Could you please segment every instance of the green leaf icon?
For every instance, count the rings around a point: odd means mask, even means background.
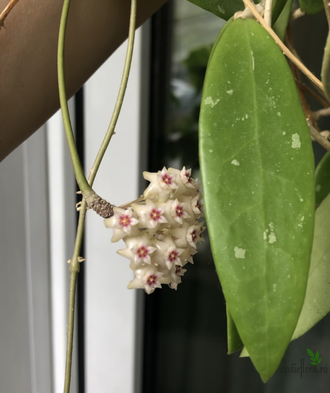
[[[321,358],[319,356],[319,352],[317,351],[314,356],[313,352],[311,350],[307,349],[307,351],[310,357],[311,363],[313,365],[317,365],[317,368],[320,362],[321,362]]]

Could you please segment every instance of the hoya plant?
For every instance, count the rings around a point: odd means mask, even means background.
[[[83,260],[80,251],[87,209],[91,209],[104,218],[105,226],[113,230],[112,241],[123,241],[126,247],[119,250],[119,254],[128,259],[135,275],[127,287],[144,289],[149,295],[165,284],[176,290],[203,237],[205,215],[214,261],[226,302],[229,354],[241,350],[241,356],[249,356],[262,380],[267,383],[277,369],[290,342],[307,332],[329,312],[330,247],[328,241],[330,234],[330,184],[329,180],[330,160],[328,153],[315,172],[312,139],[330,151],[328,135],[319,128],[317,121],[320,116],[329,114],[330,84],[330,42],[325,47],[321,82],[300,61],[287,31],[290,19],[324,11],[330,24],[330,7],[327,0],[267,0],[254,3],[249,0],[190,0],[226,21],[210,53],[201,96],[199,123],[199,154],[202,186],[193,178],[189,168],[164,168],[155,173],[144,172],[144,176],[150,183],[144,193],[134,201],[115,206],[98,195],[92,187],[97,172],[115,129],[127,83],[133,50],[137,0],[132,0],[127,54],[117,103],[103,142],[88,179],[85,178],[75,144],[67,103],[64,69],[64,43],[70,0],[65,0],[60,27],[58,51],[58,75],[60,100],[69,148],[82,199],[78,205],[79,217],[75,247],[70,261],[70,304],[66,372],[64,393],[70,392],[75,293],[79,265]],[[305,94],[312,95],[324,108],[316,114],[310,110]],[[320,362],[319,353],[307,352],[317,367]],[[17,1],[11,1],[5,17]],[[302,81],[301,72],[309,79],[309,83]]]
[[[329,253],[327,239],[329,235],[329,156],[325,157],[315,174],[312,139],[330,151],[327,135],[321,132],[306,99],[306,91],[323,105],[325,115],[329,106],[329,48],[325,48],[321,82],[301,62],[286,31],[290,18],[324,10],[329,18],[329,5],[320,1],[302,1],[298,4],[290,0],[268,0],[255,4],[248,0],[195,0],[197,4],[227,21],[211,49],[203,85],[199,121],[199,153],[202,187],[192,177],[189,169],[164,168],[156,173],[143,173],[150,185],[137,200],[115,207],[97,195],[91,186],[114,131],[127,81],[134,40],[136,1],[132,1],[132,7],[128,51],[117,106],[89,178],[85,180],[76,150],[68,113],[63,66],[63,48],[69,1],[65,1],[60,30],[58,60],[60,97],[66,131],[76,176],[83,198],[78,208],[80,216],[75,249],[70,264],[71,280],[67,370],[64,390],[69,393],[70,381],[74,294],[79,264],[83,259],[79,254],[81,239],[87,208],[93,209],[105,219],[105,226],[113,229],[112,241],[124,240],[126,248],[117,251],[129,260],[134,276],[127,288],[143,288],[149,295],[165,283],[176,290],[203,237],[201,190],[213,257],[226,302],[228,339],[228,354],[242,349],[241,356],[249,356],[263,381],[267,382],[277,369],[290,341],[299,338],[329,312]],[[319,364],[319,355],[309,350],[315,364]],[[300,73],[305,74],[311,83],[303,82]]]

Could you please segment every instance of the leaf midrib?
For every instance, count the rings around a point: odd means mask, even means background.
[[[260,144],[259,142],[260,138],[260,133],[256,130],[260,130],[259,121],[257,114],[257,98],[256,89],[257,81],[255,77],[255,73],[252,67],[252,63],[251,52],[253,53],[253,47],[251,47],[251,43],[249,35],[245,23],[245,28],[247,40],[247,47],[249,51],[250,63],[250,70],[252,77],[253,82],[251,91],[252,90],[254,109],[253,113],[256,125],[254,134],[256,147],[257,148],[258,158],[260,165],[258,166],[259,170],[259,178],[263,180],[260,185],[260,189],[259,193],[260,197],[260,204],[262,215],[262,219],[264,227],[266,227],[265,210],[264,204],[265,202],[264,194],[265,196],[264,185],[264,172],[262,169],[263,160],[262,159]],[[268,318],[269,313],[268,300],[267,283],[266,279],[267,275],[267,264],[266,260],[267,252],[267,245],[263,249],[264,256],[263,260],[265,261],[264,266],[264,274],[265,296],[263,299],[265,303],[266,315],[266,333],[269,329]],[[267,350],[267,372],[269,369],[269,342],[267,338],[266,352]],[[258,56],[254,60],[254,68],[256,69],[258,62]]]

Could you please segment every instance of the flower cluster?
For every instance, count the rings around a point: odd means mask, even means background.
[[[203,223],[197,220],[202,216],[201,195],[199,191],[200,184],[191,177],[191,170],[186,170],[184,166],[181,171],[176,169],[165,167],[157,173],[144,172],[143,177],[151,183],[140,198],[126,208],[114,208],[114,215],[110,218],[105,219],[105,226],[113,229],[112,243],[123,239],[126,245],[126,249],[118,250],[119,254],[129,259],[131,268],[135,274],[135,278],[128,283],[128,288],[144,288],[149,295],[157,288],[161,288],[161,284],[168,284],[172,289],[176,289],[186,271],[183,267],[189,262],[193,263],[193,255],[197,253],[196,247],[199,242],[203,241],[202,233],[204,229]]]

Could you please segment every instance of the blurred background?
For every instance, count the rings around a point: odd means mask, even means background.
[[[142,291],[128,291],[126,287],[132,276],[127,260],[115,254],[124,244],[110,244],[112,233],[104,227],[102,219],[89,213],[82,255],[87,259],[81,266],[78,284],[75,355],[72,392],[199,393],[281,392],[286,393],[328,392],[330,383],[330,320],[328,316],[304,336],[291,343],[282,362],[281,367],[299,367],[303,360],[307,366],[310,361],[306,350],[319,351],[323,366],[329,368],[326,374],[309,374],[289,373],[279,369],[267,384],[263,383],[248,358],[240,359],[239,352],[227,356],[225,302],[212,258],[207,234],[176,292],[164,286],[149,296]],[[73,249],[76,220],[75,203],[79,200],[65,142],[61,118],[59,112],[37,133],[1,163],[0,172],[0,391],[7,393],[63,392],[68,292],[68,261]],[[224,21],[184,0],[172,0],[137,31],[135,52],[128,90],[117,130],[95,183],[95,189],[103,197],[118,205],[133,200],[141,194],[146,186],[142,176],[142,170],[157,171],[164,166],[193,168],[193,178],[199,178],[198,141],[198,115],[203,80],[210,51]],[[126,49],[125,43],[98,71],[70,102],[78,146],[87,174],[109,122],[116,96]],[[318,76],[327,32],[327,24],[323,15],[317,14],[291,23],[293,39],[304,63]],[[315,145],[317,163],[325,152]],[[325,119],[321,129],[330,129]],[[317,109],[315,102],[309,102],[313,109]]]

